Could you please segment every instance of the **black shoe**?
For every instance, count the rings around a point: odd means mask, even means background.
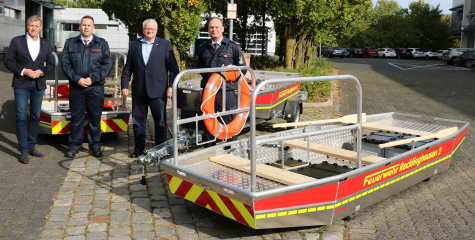
[[[27,151],[23,151],[22,153],[21,151],[21,155],[19,159],[19,162],[23,164],[28,164],[29,162],[28,153]]]
[[[92,149],[92,155],[95,157],[102,157],[103,155],[101,149],[102,148],[94,148],[96,149]]]
[[[44,154],[41,153],[34,148],[36,147],[30,147],[28,153],[30,155],[36,157],[44,157]]]
[[[70,158],[75,158],[76,154],[79,153],[79,150],[75,149],[69,149],[67,153],[66,152],[65,157]]]
[[[135,151],[130,155],[130,158],[136,158],[140,157],[143,153],[143,149],[142,151],[137,150],[133,150]]]

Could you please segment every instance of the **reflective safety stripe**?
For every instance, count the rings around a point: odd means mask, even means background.
[[[218,90],[218,88],[212,84],[208,83],[207,83],[205,88],[207,88],[213,91],[213,92],[217,92]]]

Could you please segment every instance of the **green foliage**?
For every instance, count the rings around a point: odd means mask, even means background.
[[[60,0],[55,0],[55,2],[63,4],[66,8],[93,8],[97,9],[101,8],[101,6],[104,0]]]
[[[421,0],[415,1],[410,4],[408,9],[400,7],[396,0],[379,0],[377,4],[369,12],[370,18],[366,20],[367,29],[359,32],[355,35],[345,39],[341,39],[338,43],[343,46],[360,47],[419,47],[425,49],[445,49],[455,45],[455,39],[450,32],[451,19],[450,15],[444,15],[438,6],[433,6]]]
[[[270,71],[285,72],[292,72],[301,73],[304,77],[311,76],[327,76],[333,74],[333,65],[331,62],[324,60],[313,60],[311,63],[302,65],[299,69],[289,69],[280,67],[273,69],[266,69]],[[323,98],[327,99],[331,96],[332,88],[330,81],[325,81],[323,82],[302,82],[300,86],[300,90],[308,92],[308,101],[311,102],[323,97]]]
[[[134,38],[138,36],[143,36],[142,27],[142,22],[147,19],[155,19],[159,25],[157,36],[164,38],[169,39],[179,52],[183,52],[188,49],[191,44],[195,39],[201,26],[201,14],[205,11],[206,7],[202,0],[149,0],[145,1],[141,0],[104,0],[102,7],[103,11],[106,12],[110,19],[119,20],[126,26],[129,32],[129,37]]]

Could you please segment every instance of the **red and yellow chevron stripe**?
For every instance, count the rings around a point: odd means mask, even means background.
[[[112,119],[110,120],[101,120],[101,132],[118,132],[127,131],[127,130],[129,119]],[[70,130],[70,121],[53,121],[52,124],[52,134],[69,134]],[[88,121],[86,120],[85,119],[84,126],[84,131],[86,134],[87,130],[87,125]]]
[[[188,200],[218,213],[241,223],[250,227],[255,228],[255,224],[254,213],[252,207],[212,191],[205,189],[199,186],[174,176],[167,174],[167,176],[171,192]]]

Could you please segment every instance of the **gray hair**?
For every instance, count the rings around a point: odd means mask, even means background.
[[[40,25],[42,25],[42,21],[40,17],[37,15],[32,15],[34,16],[30,16],[27,20],[27,24],[28,26],[30,22],[33,21],[40,21]]]
[[[158,28],[158,23],[153,19],[148,19],[144,21],[143,24],[143,28],[145,28],[145,25],[148,24],[155,24],[156,28]]]

